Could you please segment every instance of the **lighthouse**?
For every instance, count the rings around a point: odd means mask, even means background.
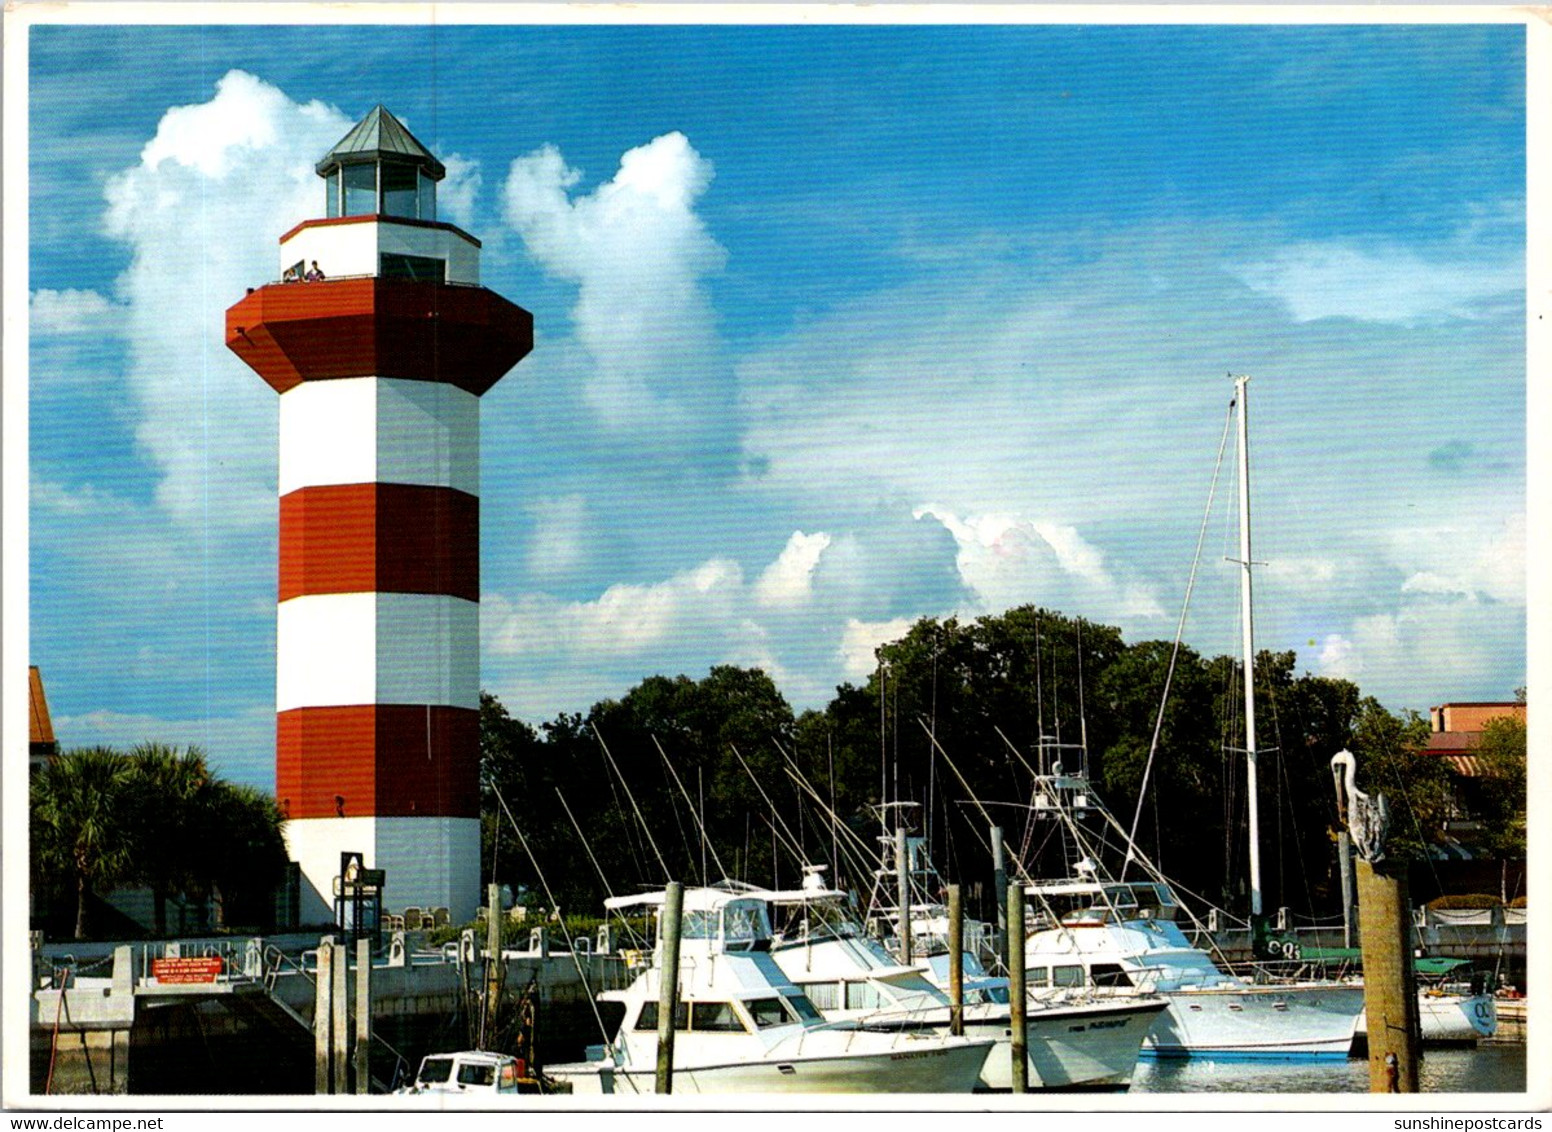
[[[322,214],[279,236],[278,280],[253,289],[226,312],[225,343],[279,394],[279,547],[276,653],[276,790],[291,855],[303,872],[303,920],[331,918],[342,852],[358,852],[365,868],[385,870],[384,909],[447,907],[455,923],[473,918],[479,899],[479,399],[532,348],[532,315],[479,284],[480,240],[437,217],[436,191],[446,169],[390,112],[378,105],[315,166],[322,181]]]

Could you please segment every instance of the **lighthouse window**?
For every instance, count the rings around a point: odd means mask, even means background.
[[[432,221],[436,220],[435,193],[435,181],[428,177],[423,169],[417,169],[418,189],[417,218],[423,220]]]
[[[422,282],[445,283],[446,265],[444,261],[436,258],[388,253],[380,253],[379,276],[386,279],[398,279]]]
[[[340,171],[336,169],[325,178],[326,190],[326,217],[333,218],[340,216]]]
[[[381,167],[382,185],[382,213],[386,215],[415,218],[417,213],[418,196],[417,189],[417,170],[415,166],[384,162]]]
[[[342,166],[344,193],[343,216],[371,215],[377,212],[377,164],[355,164]]]

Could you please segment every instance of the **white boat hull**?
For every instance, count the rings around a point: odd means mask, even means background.
[[[1361,988],[1336,984],[1285,987],[1256,985],[1196,991],[1183,990],[1164,993],[1170,1007],[1157,1019],[1143,1048],[1143,1057],[1172,1058],[1210,1058],[1220,1060],[1303,1060],[1348,1057],[1362,1000]]]
[[[1123,1089],[1128,1087],[1145,1037],[1164,1007],[1160,1001],[1141,1001],[1133,1003],[1104,1002],[1080,1007],[1064,1006],[1058,1011],[1032,1010],[1026,1020],[1027,1077],[1030,1090]],[[967,1022],[965,1032],[968,1037],[995,1036],[999,1039],[982,1066],[980,1088],[1005,1091],[1012,1087],[1011,1041],[1005,1019],[1001,1022]]]
[[[672,1088],[675,1095],[746,1093],[854,1094],[859,1093],[970,1093],[988,1053],[984,1042],[944,1045],[939,1039],[924,1048],[865,1054],[778,1059],[730,1064],[675,1067]],[[616,1068],[605,1061],[547,1067],[546,1075],[571,1085],[574,1095],[642,1095],[656,1092],[655,1071]]]
[[[1424,991],[1419,993],[1419,1018],[1421,1039],[1426,1044],[1472,1044],[1480,1039],[1494,1036],[1497,1029],[1496,1001],[1490,994],[1469,995],[1435,994]],[[1357,1032],[1367,1038],[1366,1014],[1360,1014]]]

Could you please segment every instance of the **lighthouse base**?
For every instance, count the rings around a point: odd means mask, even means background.
[[[479,903],[480,828],[478,819],[441,817],[298,818],[285,823],[284,832],[291,858],[301,866],[303,885],[300,913],[303,923],[334,922],[334,897],[342,852],[360,852],[366,868],[386,870],[382,911],[398,913],[411,906],[427,911],[446,907],[452,924],[474,921]]]

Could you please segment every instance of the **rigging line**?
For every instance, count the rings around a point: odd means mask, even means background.
[[[1197,541],[1197,545],[1170,659],[1148,756],[1143,773],[1126,856],[1123,860],[1118,880],[1124,880],[1135,849],[1135,836],[1140,819],[1155,756],[1157,751],[1170,689],[1182,641],[1186,619],[1199,566],[1217,484],[1232,423],[1235,399],[1231,398],[1218,453],[1210,485],[1208,501]]]
[[[777,888],[779,884],[776,871],[777,851],[778,847],[784,849],[798,861],[800,865],[806,864],[796,844],[780,831],[767,815],[761,813],[760,818],[770,829],[772,837],[772,887]]]
[[[725,868],[709,838],[703,822],[696,813],[685,788],[681,780],[657,738],[653,735],[652,740],[691,811],[691,816],[695,821],[700,833],[703,849],[709,849],[713,860],[724,877],[728,875]],[[702,883],[709,886],[709,881],[705,874],[704,857],[703,852]]]
[[[620,771],[596,725],[590,724],[599,744],[615,773],[620,779],[621,784],[645,835],[663,871],[665,881],[672,878],[665,861],[653,838],[646,822],[623,775]]]
[[[939,743],[929,734],[929,739],[932,745],[952,771],[964,789],[970,801],[980,813],[988,828],[998,825],[991,817],[953,761]],[[1023,873],[1023,862],[1015,855],[1012,863],[1019,873]],[[1012,851],[1012,847],[1004,840],[1004,850]]]
[[[1080,736],[1080,771],[1086,778],[1088,770],[1089,753],[1087,745],[1086,714],[1084,695],[1084,683],[1082,639],[1083,618],[1079,617],[1076,624],[1077,634],[1078,703]]]
[[[798,839],[794,837],[772,801],[749,766],[735,746],[730,745],[730,749],[758,791],[773,815],[780,824],[789,842],[794,846],[798,846]],[[807,865],[800,848],[796,855],[801,864]],[[776,827],[772,826],[774,833]]]
[[[837,803],[836,796],[836,784],[833,754],[833,726],[826,734],[827,746],[828,775],[831,799],[829,808],[831,820],[832,838],[832,850],[837,871],[836,883],[839,888],[841,879],[838,873],[840,866],[839,835],[837,831],[838,822],[834,810]]]
[[[807,793],[822,810],[830,817],[837,841],[837,847],[839,834],[843,833],[855,843],[864,859],[870,858],[872,853],[867,846],[867,842],[842,822],[832,806],[826,805],[817,792],[802,773],[793,757],[789,754],[778,740],[773,737],[771,741],[788,765],[784,769],[800,788]]]
[[[684,859],[687,869],[692,875],[695,856],[683,823],[678,811],[677,803],[669,792],[668,807],[674,819],[685,855]],[[666,766],[667,758],[653,733],[651,736]],[[685,802],[694,818],[694,805],[685,793]],[[704,866],[701,871],[701,882],[703,886],[707,883]],[[685,791],[674,774],[674,784],[679,786],[681,793]],[[673,768],[668,764],[667,768],[671,774]],[[668,786],[668,779],[665,775],[664,783]],[[704,852],[701,856],[704,862]]]
[[[1213,903],[1195,892],[1169,880],[1143,852],[1137,850],[1135,857],[1141,868],[1158,882],[1165,884],[1176,892],[1183,892],[1209,906]],[[1190,907],[1182,902],[1178,902],[1196,928],[1209,939],[1212,950],[1227,963],[1227,959]],[[1128,838],[1127,845],[1132,846],[1129,836],[1105,806],[1092,806],[1116,832],[1124,838]],[[1070,819],[1064,817],[1063,823],[1073,838],[1080,846],[1084,844],[1080,832],[1074,828]],[[1005,743],[1009,742],[1005,736],[1001,736]],[[1100,844],[1109,844],[1103,840]]]
[[[790,767],[783,767],[784,771],[803,789],[807,791],[813,799],[832,819],[832,829],[843,830],[849,838],[856,843],[855,848],[848,846],[846,863],[850,866],[856,867],[859,873],[870,873],[881,864],[881,858],[877,860],[862,838],[853,831],[841,825],[835,812],[821,800],[810,784],[808,784],[801,774]],[[837,838],[835,844],[836,862],[837,869],[841,862],[840,842]]]
[[[612,899],[616,895],[591,848],[590,844],[581,827],[575,818],[560,789],[555,786],[554,791],[574,829],[587,855],[599,877],[606,895]]]
[[[624,833],[627,847],[636,870],[637,880],[645,879],[646,870],[643,866],[640,844],[635,829],[625,814],[615,782],[615,776],[610,774],[608,761],[604,759],[606,772],[604,777],[609,786],[615,811],[620,827]]]
[[[1027,859],[1036,826],[1032,806],[1025,819],[1018,856],[1019,861]],[[1029,764],[1018,749],[1001,730],[999,725],[994,725],[994,731],[1021,765],[1037,780],[1041,777]],[[1042,741],[1040,748],[1042,752],[1041,761],[1043,766],[1045,745]],[[1029,790],[1032,796],[1036,785],[1033,781]]]
[[[559,905],[536,857],[533,853],[525,836],[499,790],[493,784],[492,791],[509,820],[545,891],[546,897],[552,908],[559,909]],[[595,1016],[595,1020],[604,1039],[605,1047],[612,1059],[614,1052],[614,1043],[607,1031],[579,955],[573,948],[571,954],[588,1001]]]

